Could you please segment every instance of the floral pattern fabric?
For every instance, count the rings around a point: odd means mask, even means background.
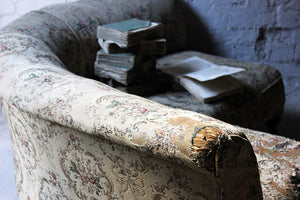
[[[29,113],[20,111],[15,107],[10,107],[8,115],[11,122],[10,126],[13,133],[12,137],[15,156],[15,162],[21,167],[16,167],[17,188],[21,199],[137,199],[168,199],[172,197],[176,199],[184,198],[187,199],[219,199],[220,193],[210,194],[211,187],[220,192],[217,182],[208,174],[198,173],[187,167],[181,166],[175,163],[159,159],[149,155],[143,154],[131,148],[116,144],[102,138],[92,136],[36,117]]]
[[[157,0],[139,1],[135,0],[119,1],[89,0],[46,7],[40,10],[29,13],[0,30],[0,96],[7,113],[13,144],[17,190],[20,199],[218,199],[223,198],[227,199],[247,197],[251,199],[262,199],[261,188],[264,196],[277,194],[273,186],[286,187],[278,183],[287,176],[272,179],[271,185],[266,182],[259,183],[259,170],[263,173],[266,168],[259,166],[250,143],[244,134],[248,131],[195,112],[171,108],[137,96],[126,94],[97,81],[82,77],[92,75],[92,59],[98,48],[95,33],[98,24],[111,22],[136,16],[164,22],[169,51],[174,51],[181,48],[185,43],[183,23],[176,9],[176,1],[163,1]],[[296,149],[294,155],[300,154]],[[267,159],[276,159],[271,156]],[[254,150],[259,153],[254,145]]]
[[[260,177],[262,185],[264,195],[264,199],[296,199],[300,197],[299,186],[299,182],[293,182],[292,176],[295,176],[299,169],[300,163],[300,142],[283,137],[265,133],[261,132],[244,129],[243,133],[244,132],[250,141],[252,145],[257,158],[258,163],[260,172]]]

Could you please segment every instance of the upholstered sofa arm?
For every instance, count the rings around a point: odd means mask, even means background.
[[[233,190],[243,194],[241,196],[248,194],[254,186],[257,196],[260,196],[260,188],[256,160],[250,143],[238,129],[226,124],[203,115],[187,111],[172,109],[142,98],[122,93],[100,83],[69,74],[62,74],[41,69],[29,69],[18,76],[19,80],[14,86],[14,91],[22,91],[22,96],[16,94],[4,99],[9,99],[9,105],[14,105],[25,111],[29,112],[42,118],[83,132],[107,139],[112,142],[131,147],[139,151],[179,163],[191,167],[200,173],[208,174],[217,178],[228,194],[236,195]],[[247,188],[239,189],[239,185],[243,182],[246,177],[249,184]],[[39,84],[35,89],[28,87],[31,81]]]
[[[47,49],[43,52],[41,47],[36,49],[32,47],[26,52],[17,53],[13,56],[1,56],[1,63],[6,62],[1,79],[1,96],[8,105],[17,107],[21,110],[32,114],[46,120],[102,138],[118,144],[127,146],[142,152],[187,166],[192,168],[200,173],[208,174],[215,178],[226,195],[237,195],[241,196],[248,195],[255,188],[255,198],[261,197],[259,178],[256,160],[250,143],[237,128],[206,116],[193,112],[170,108],[154,102],[135,96],[123,93],[99,82],[77,76],[60,67],[54,62],[46,56],[39,63],[31,62],[37,57],[30,57],[26,55],[32,51],[39,51],[40,55],[51,54]],[[246,186],[242,184],[245,178],[248,180]],[[240,185],[244,189],[237,189]]]
[[[106,138],[114,142],[122,144],[153,154],[157,154],[164,158],[177,159],[181,160],[189,165],[194,165],[212,172],[215,170],[212,162],[215,152],[222,143],[227,143],[231,141],[233,137],[241,138],[245,139],[238,129],[215,119],[193,112],[170,108],[137,96],[127,94],[112,88],[100,82],[74,75],[66,70],[57,67],[57,64],[45,59],[44,62],[37,63],[29,63],[34,59],[20,54],[14,56],[14,64],[10,65],[6,56],[1,56],[1,61],[7,61],[4,68],[6,72],[2,74],[1,81],[1,94],[2,100],[17,107],[22,110],[38,116],[46,120],[58,123],[62,125],[88,133]],[[19,60],[19,65],[15,64],[15,60]],[[198,160],[203,158],[203,162]]]

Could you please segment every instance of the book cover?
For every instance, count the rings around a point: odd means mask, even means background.
[[[141,54],[135,55],[137,54],[129,53],[106,53],[102,50],[101,50],[97,52],[96,62],[106,64],[108,65],[119,66],[123,67],[132,68],[136,66],[142,62],[146,59],[146,56]]]
[[[117,45],[114,41],[108,40],[104,40],[100,38],[99,40],[98,38],[98,42],[100,46],[104,52],[109,54],[112,53],[133,53],[137,54],[156,55],[164,55],[166,52],[166,39],[162,38],[150,40],[142,41],[138,44],[134,46],[127,48],[122,48]]]
[[[142,75],[142,74],[151,70],[154,69],[155,63],[154,59],[149,59],[145,61],[141,63],[140,63],[138,67],[133,67],[115,66],[106,64],[99,62],[95,62],[94,70],[94,74],[99,77],[105,78],[109,78],[114,79],[114,80],[127,86],[133,82],[138,79],[138,77]]]
[[[106,40],[99,38],[98,41],[98,43],[103,51],[108,54],[113,53],[131,53],[135,52],[135,46],[130,48],[123,48],[118,46],[115,42],[110,40]]]
[[[146,27],[150,26],[151,22],[148,20],[141,20],[134,18],[131,19],[119,22],[112,23],[108,24],[102,25],[102,27],[112,29],[114,29],[118,31],[124,32],[129,31]]]
[[[138,46],[138,50],[141,54],[154,55],[164,55],[166,52],[166,39],[162,38],[158,38],[160,39],[149,40],[141,41]]]
[[[115,42],[119,47],[126,48],[136,45],[141,41],[146,40],[158,38],[161,38],[163,34],[163,29],[162,24],[158,23],[135,19],[130,19],[130,20],[118,22],[110,24],[102,25],[98,26],[97,31],[97,37],[104,40],[110,40]]]

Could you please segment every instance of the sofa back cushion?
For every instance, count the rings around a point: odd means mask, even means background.
[[[184,47],[185,43],[185,31],[184,24],[182,20],[181,13],[175,0],[162,1],[160,0],[147,0],[143,1],[137,0],[119,0],[115,1],[107,0],[89,0],[48,6],[38,11],[34,11],[22,17],[4,29],[10,32],[18,31],[27,34],[40,38],[61,60],[68,69],[70,71],[79,75],[89,77],[93,76],[93,69],[96,53],[100,48],[97,42],[96,34],[97,26],[101,24],[105,24],[125,20],[130,18],[149,19],[153,21],[162,22],[165,28],[165,36],[167,40],[167,51],[172,52],[176,51]]]

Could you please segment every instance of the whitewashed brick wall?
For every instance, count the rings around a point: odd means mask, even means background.
[[[201,33],[201,31],[207,31],[205,40],[209,39],[213,48],[217,54],[222,56],[246,61],[263,63],[275,67],[282,73],[285,85],[287,99],[285,108],[296,114],[300,120],[300,0],[184,0],[190,11],[200,19],[202,26],[198,27],[205,30],[197,30],[197,26],[193,26],[192,32]],[[190,22],[186,22],[192,24],[196,22]]]

